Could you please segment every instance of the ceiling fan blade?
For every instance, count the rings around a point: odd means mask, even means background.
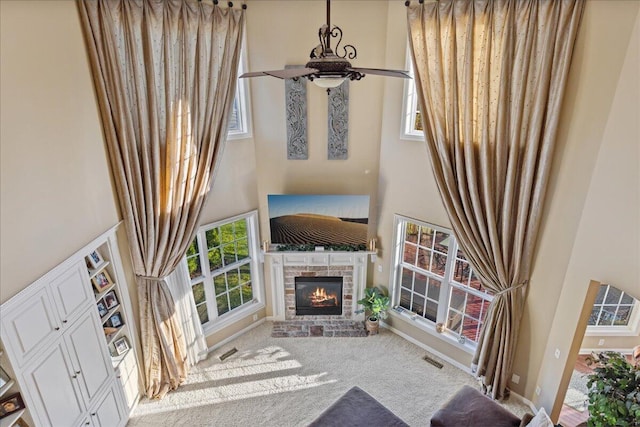
[[[261,76],[271,76],[283,79],[289,79],[306,76],[312,74],[316,73],[319,71],[313,68],[287,68],[289,69],[277,70],[266,71],[252,72],[248,72],[241,75],[240,78],[256,77]]]
[[[386,76],[391,77],[408,78],[412,78],[407,71],[399,70],[382,69],[370,68],[361,68],[353,67],[348,69],[359,72],[366,75],[368,74]]]

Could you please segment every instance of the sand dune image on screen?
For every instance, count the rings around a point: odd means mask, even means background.
[[[269,196],[271,243],[282,244],[345,245],[361,245],[366,244],[368,231],[368,216],[369,196],[336,196],[314,195],[308,196],[290,195]]]
[[[271,219],[270,222],[272,239],[274,242],[290,244],[314,244],[319,245],[342,244],[348,244],[352,245],[365,244],[367,236],[367,224],[363,224],[349,221],[344,221],[339,218],[312,214],[297,214],[283,216]]]

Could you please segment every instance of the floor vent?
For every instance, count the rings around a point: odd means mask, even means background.
[[[231,356],[237,352],[239,351],[235,347],[230,350],[219,356],[219,359],[222,361]]]
[[[423,358],[425,361],[438,368],[438,369],[442,369],[443,365],[443,364],[434,359],[427,355],[426,354]]]

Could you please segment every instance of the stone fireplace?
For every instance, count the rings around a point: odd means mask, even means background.
[[[314,336],[366,336],[363,326],[364,314],[356,314],[356,301],[362,297],[366,286],[367,260],[369,252],[266,252],[266,256],[270,261],[274,325],[273,336],[279,337]]]

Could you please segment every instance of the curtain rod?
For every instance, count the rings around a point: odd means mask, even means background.
[[[229,1],[227,4],[229,5],[227,6],[231,8],[234,6],[233,2]],[[219,0],[213,0],[213,4],[218,6]],[[246,3],[243,3],[241,7],[243,8],[241,9],[247,9],[247,7]],[[202,0],[198,0],[198,2],[202,2]]]

